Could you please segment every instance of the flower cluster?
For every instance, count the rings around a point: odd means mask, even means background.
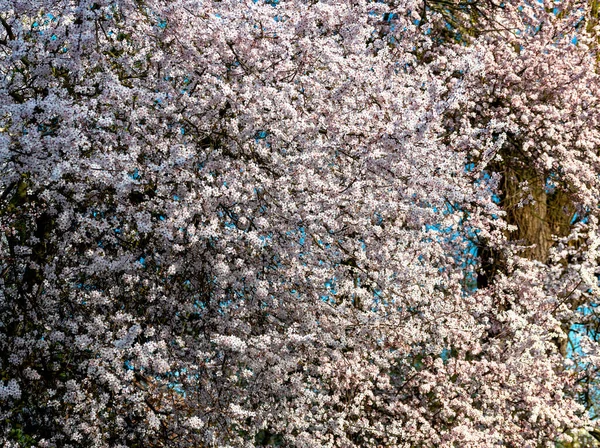
[[[445,12],[416,1],[196,0],[22,0],[0,3],[0,351],[0,440],[49,447],[201,446],[380,447],[534,447],[553,444],[565,431],[591,429],[592,422],[579,398],[600,365],[598,342],[587,337],[581,351],[566,353],[572,324],[594,326],[600,240],[598,225],[600,194],[600,100],[595,31],[586,3],[562,2],[558,13],[546,3],[506,1],[489,9],[480,31],[468,27],[462,37]]]

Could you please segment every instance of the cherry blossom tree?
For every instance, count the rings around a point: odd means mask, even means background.
[[[567,356],[566,342],[575,322],[590,328],[596,321],[598,238],[598,87],[595,31],[590,10],[585,3],[525,4],[509,1],[476,13],[480,24],[457,37],[460,21],[474,16],[474,5],[447,11],[418,2],[316,1],[116,1],[11,0],[0,9],[0,161],[1,165],[0,316],[0,429],[5,446],[77,447],[216,446],[374,447],[387,446],[534,447],[569,441],[570,432],[595,427],[582,399],[600,362],[597,341],[584,335],[578,339],[581,349]]]

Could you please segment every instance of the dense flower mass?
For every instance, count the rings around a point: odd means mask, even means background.
[[[593,433],[600,348],[595,337],[600,249],[600,102],[595,9],[585,2],[507,1],[502,3],[339,0],[1,0],[0,17],[0,438],[6,447],[520,447],[553,446],[586,429]]]

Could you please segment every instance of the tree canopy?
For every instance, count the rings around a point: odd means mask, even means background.
[[[541,447],[570,442],[575,431],[594,431],[599,344],[596,340],[600,233],[600,106],[597,45],[597,5],[580,1],[428,2],[424,1],[308,0],[10,0],[0,7],[0,439],[8,446],[73,447]]]

